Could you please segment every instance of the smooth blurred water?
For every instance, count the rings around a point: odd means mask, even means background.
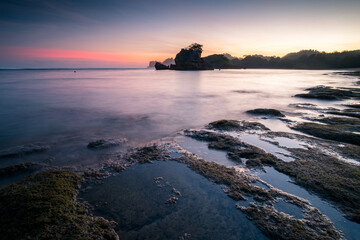
[[[71,70],[0,70],[0,150],[8,147],[36,142],[42,142],[50,145],[49,155],[55,158],[54,165],[71,165],[75,164],[86,165],[99,160],[86,149],[87,142],[100,138],[127,137],[132,145],[142,143],[168,135],[180,129],[201,126],[217,119],[249,119],[253,117],[243,112],[247,110],[260,107],[274,108],[287,112],[294,112],[289,103],[308,102],[325,106],[331,106],[335,104],[324,101],[298,99],[291,96],[302,92],[306,88],[318,85],[343,86],[353,86],[354,79],[346,76],[330,74],[334,71],[280,70],[233,70],[211,71],[159,71],[144,69],[136,70],[79,70],[75,73]],[[2,161],[0,165],[9,165]]]
[[[116,221],[119,225],[115,229],[121,239],[178,239],[185,234],[191,234],[191,238],[184,239],[235,239],[254,239],[259,240],[268,238],[264,236],[252,221],[248,219],[244,213],[235,208],[235,201],[224,194],[221,186],[209,181],[204,177],[190,170],[186,165],[175,162],[155,162],[151,164],[135,165],[116,176],[105,179],[102,184],[96,185],[90,183],[91,188],[79,194],[79,197],[87,201],[96,208],[94,213],[107,219]],[[164,204],[172,196],[179,197],[175,205]],[[164,186],[158,187],[154,180],[158,177],[162,177]],[[172,192],[172,187],[179,191],[182,195],[177,195]]]

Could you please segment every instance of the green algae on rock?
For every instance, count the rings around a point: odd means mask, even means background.
[[[81,180],[80,176],[71,172],[59,170],[50,170],[35,175],[0,190],[0,212],[1,216],[0,223],[0,234],[2,238],[7,239],[94,239],[119,239],[112,228],[113,223],[108,221],[103,218],[89,216],[87,205],[75,201],[77,193]]]

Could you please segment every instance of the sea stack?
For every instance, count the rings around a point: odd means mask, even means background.
[[[162,70],[166,69],[175,70],[214,70],[214,68],[209,64],[205,62],[203,58],[201,58],[202,50],[202,45],[200,44],[194,43],[187,47],[188,48],[181,49],[181,51],[176,55],[175,60],[175,65],[171,63],[170,67],[166,68],[167,66],[157,62],[155,65],[156,70]]]

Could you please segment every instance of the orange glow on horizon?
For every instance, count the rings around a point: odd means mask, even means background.
[[[147,64],[149,60],[149,56],[132,53],[118,53],[95,51],[69,50],[63,49],[36,48],[30,47],[24,47],[11,46],[7,47],[1,47],[1,52],[5,53],[9,56],[17,58],[38,60],[39,59],[70,60],[68,59],[77,60],[83,60],[104,62],[108,62],[122,64],[129,64],[129,63],[143,66],[145,63]]]

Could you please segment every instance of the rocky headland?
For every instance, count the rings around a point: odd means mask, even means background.
[[[172,64],[168,66],[162,63],[156,62],[155,65],[156,70],[214,70],[214,67],[207,63],[204,59],[205,58],[201,58],[202,50],[202,45],[195,43],[193,44],[192,44],[186,48],[181,49],[181,51],[176,55],[175,60],[175,64],[176,65]]]

